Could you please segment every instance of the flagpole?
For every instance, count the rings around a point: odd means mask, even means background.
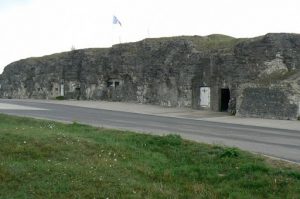
[[[114,25],[112,22],[111,28],[112,32],[111,33],[111,46],[113,46],[114,42]]]
[[[147,31],[147,37],[150,38],[150,30],[148,26]]]
[[[119,25],[120,27],[121,28],[122,26],[122,24],[118,18],[114,15],[113,16],[113,25]],[[121,29],[120,30],[119,28],[118,35],[119,43],[123,42],[121,41],[121,37],[120,32],[121,34]]]

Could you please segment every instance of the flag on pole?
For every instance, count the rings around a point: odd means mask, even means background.
[[[116,16],[113,16],[113,24],[120,24],[118,25],[122,26],[121,22],[119,20]]]

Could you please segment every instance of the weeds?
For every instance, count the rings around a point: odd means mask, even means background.
[[[225,148],[223,152],[220,156],[222,158],[226,157],[229,158],[238,157],[239,155],[239,150],[236,148]]]

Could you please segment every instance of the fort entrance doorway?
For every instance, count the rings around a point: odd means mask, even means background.
[[[225,112],[228,111],[229,105],[230,96],[230,92],[229,88],[222,88],[220,94],[221,95],[220,98],[220,110],[221,112]]]

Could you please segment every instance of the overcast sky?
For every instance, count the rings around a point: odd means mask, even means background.
[[[119,42],[129,42],[141,40],[147,37],[158,37],[184,35],[207,35],[216,33],[239,37],[252,37],[261,35],[271,32],[287,32],[300,33],[300,0],[294,0],[0,0],[0,74],[6,65],[14,61],[24,58],[49,54],[70,50],[72,46],[76,48],[107,47]],[[113,14],[121,21],[122,27],[112,24]]]

